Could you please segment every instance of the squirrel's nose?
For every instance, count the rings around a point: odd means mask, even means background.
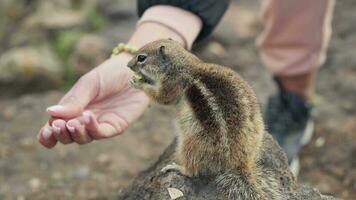
[[[130,60],[132,61],[128,62],[127,67],[131,69],[132,70],[134,70],[135,63],[134,60]]]

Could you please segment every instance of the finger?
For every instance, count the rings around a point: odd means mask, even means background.
[[[90,111],[87,111],[83,112],[83,117],[82,117],[85,124],[85,127],[88,133],[92,138],[97,140],[112,137],[121,133],[123,129],[119,126],[116,127],[111,124],[107,122],[105,122],[99,123],[96,116]],[[117,117],[116,115],[112,114],[113,115],[110,119],[113,121],[120,121]]]
[[[50,128],[48,124],[48,122],[39,132],[37,137],[39,142],[45,147],[47,148],[51,148],[55,146],[57,142],[57,141],[54,136],[53,133]]]
[[[85,129],[84,125],[79,122],[79,120],[75,119],[73,120],[71,120],[66,123],[66,127],[70,134],[73,141],[79,144],[84,144],[88,143],[92,141],[92,139],[88,134]]]
[[[59,118],[64,118],[66,119],[75,117],[80,116],[84,109],[90,101],[94,99],[97,93],[98,89],[98,85],[99,77],[95,71],[91,71],[79,79],[72,88],[61,100],[58,105],[54,105],[47,108],[47,111],[51,116]]]
[[[65,121],[60,119],[57,119],[52,122],[52,129],[54,137],[61,143],[64,144],[69,144],[73,142],[73,141],[66,127],[66,123]]]

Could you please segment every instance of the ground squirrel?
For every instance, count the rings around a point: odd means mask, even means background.
[[[135,73],[129,81],[132,86],[143,91],[155,101],[161,104],[174,106],[177,111],[176,122],[178,126],[178,146],[176,152],[177,164],[168,165],[162,170],[166,171],[171,169],[176,170],[189,177],[202,175],[213,176],[219,188],[224,192],[228,199],[265,199],[276,198],[277,194],[271,196],[267,188],[258,179],[259,174],[263,173],[256,162],[261,153],[261,147],[265,132],[259,105],[254,93],[248,84],[235,72],[225,67],[215,64],[205,63],[186,50],[177,42],[170,40],[158,40],[142,47],[128,65]]]

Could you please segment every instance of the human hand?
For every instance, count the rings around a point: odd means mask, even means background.
[[[149,103],[149,98],[142,92],[129,86],[128,81],[133,73],[126,66],[131,56],[125,54],[121,54],[108,60],[79,79],[71,89],[60,101],[58,105],[52,106],[47,109],[48,114],[55,120],[48,121],[41,129],[38,135],[38,139],[41,144],[48,148],[54,147],[58,141],[63,144],[69,144],[75,142],[79,144],[85,144],[95,140],[112,137],[122,133],[125,129],[143,113]]]
[[[123,53],[113,58],[108,60],[90,72],[83,76],[61,100],[58,105],[52,106],[47,109],[48,114],[54,119],[49,121],[41,129],[38,135],[39,142],[47,148],[51,148],[55,146],[58,141],[64,144],[68,144],[74,142],[81,144],[86,144],[93,140],[112,137],[121,133],[144,112],[149,103],[149,98],[141,91],[131,88],[128,84],[128,80],[133,74],[126,66],[131,57],[130,55]],[[191,13],[170,7],[164,7],[154,11],[157,21],[160,22],[162,12],[173,14],[171,20],[166,21],[160,23],[154,22],[149,16],[147,19],[143,18],[128,42],[134,46],[139,47],[158,39],[170,38],[185,45],[189,48],[202,29],[202,23],[199,17]],[[185,31],[188,23],[189,25],[189,32]],[[177,27],[173,31],[171,26]]]

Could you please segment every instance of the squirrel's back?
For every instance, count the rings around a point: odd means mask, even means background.
[[[262,152],[261,148],[265,132],[259,105],[254,93],[248,84],[235,72],[223,66],[205,63],[186,50],[176,42],[169,40],[160,40],[149,44],[139,50],[138,55],[127,65],[136,73],[130,82],[133,86],[144,91],[158,103],[175,106],[177,108],[178,144],[176,152],[178,165],[168,165],[163,169],[175,169],[188,176],[206,175],[216,177],[216,182],[223,192],[233,199],[265,199],[265,187],[258,181],[261,171],[257,163]]]

